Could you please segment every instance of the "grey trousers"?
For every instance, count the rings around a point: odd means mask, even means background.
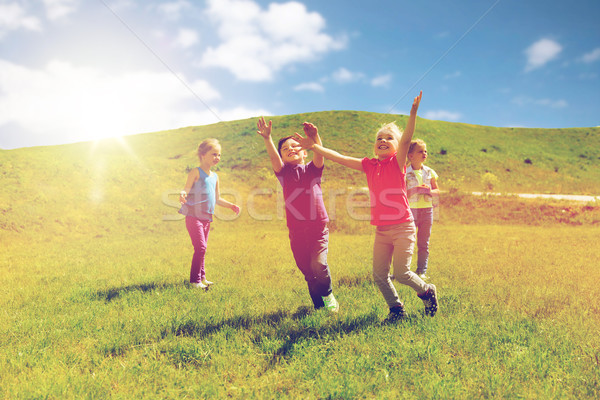
[[[418,294],[422,294],[427,290],[428,286],[419,276],[410,270],[411,263],[416,237],[416,229],[413,222],[409,222],[400,224],[383,226],[377,226],[373,250],[373,277],[389,308],[402,304],[399,298],[396,290],[390,278],[390,269],[393,259],[393,275],[398,282],[414,289]]]

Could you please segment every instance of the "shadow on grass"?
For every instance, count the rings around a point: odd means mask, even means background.
[[[225,329],[244,330],[251,331],[255,328],[253,343],[260,344],[265,338],[278,339],[284,342],[273,353],[266,368],[271,368],[284,359],[291,357],[295,346],[307,340],[316,339],[333,339],[356,332],[368,327],[384,324],[375,311],[368,314],[354,318],[346,318],[336,315],[326,315],[327,311],[323,310],[315,311],[310,307],[304,306],[291,313],[287,311],[278,311],[258,316],[238,316],[214,323],[208,323],[191,318],[181,321],[174,321],[161,331],[162,340],[172,335],[192,337],[202,339],[215,334]],[[322,313],[325,318],[322,325],[314,326],[305,326],[301,324],[288,324],[284,320],[298,321],[310,316],[315,313]]]
[[[335,338],[350,334],[372,326],[380,325],[382,322],[375,311],[371,313],[351,319],[346,319],[342,320],[335,316],[331,316],[331,322],[316,328],[312,327],[308,328],[298,327],[286,331],[285,340],[283,344],[274,352],[269,364],[269,366],[274,366],[282,360],[290,357],[294,347],[298,344],[309,339],[314,339]]]
[[[149,283],[144,283],[131,285],[120,287],[106,289],[97,291],[95,295],[96,299],[103,300],[109,302],[118,298],[123,294],[137,291],[145,293],[154,291],[158,290],[162,290],[174,287],[180,285],[172,283],[161,283],[151,282]]]
[[[286,311],[278,311],[259,316],[238,316],[221,321],[217,323],[206,323],[193,319],[188,319],[182,322],[173,324],[169,327],[164,328],[161,333],[161,337],[164,338],[170,335],[181,336],[191,336],[200,338],[204,338],[218,332],[227,327],[235,329],[249,329],[254,326],[266,324],[267,325],[277,325],[283,320],[289,318],[296,320],[303,318],[312,312],[312,308],[308,307],[300,307],[293,314]]]

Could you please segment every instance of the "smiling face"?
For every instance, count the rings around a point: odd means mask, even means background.
[[[301,146],[294,138],[288,138],[282,142],[279,147],[279,152],[281,156],[283,163],[288,164],[303,164],[307,156],[307,152],[305,150],[301,150]]]
[[[205,153],[200,156],[200,160],[201,164],[210,168],[216,166],[220,162],[221,154],[221,147],[218,145],[213,145]]]
[[[393,133],[387,130],[380,130],[377,134],[374,146],[374,152],[376,156],[380,159],[384,159],[389,157],[396,153],[399,147],[399,141],[397,136]]]

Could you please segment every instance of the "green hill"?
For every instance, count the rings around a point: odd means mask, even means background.
[[[55,146],[0,150],[0,235],[12,237],[14,233],[33,232],[50,232],[55,237],[69,237],[75,233],[102,235],[119,230],[152,232],[164,228],[164,215],[176,215],[176,193],[184,184],[187,170],[197,165],[196,148],[201,140],[208,137],[218,138],[222,145],[222,161],[218,168],[222,188],[234,190],[243,195],[256,188],[276,189],[277,184],[273,177],[262,139],[256,135],[256,118],[129,136],[124,138]],[[497,178],[493,190],[507,192],[560,193],[598,195],[600,187],[600,128],[545,129],[499,128],[427,120],[419,118],[415,137],[426,140],[430,156],[428,164],[438,172],[441,189],[483,190],[482,176],[488,171]],[[359,157],[371,156],[374,136],[380,124],[395,120],[401,128],[405,125],[407,116],[349,111],[322,112],[273,117],[274,139],[301,130],[304,120],[317,124],[325,145],[346,154]],[[324,187],[334,188],[365,185],[362,174],[328,163],[325,175]],[[272,202],[266,201],[266,207],[272,206]]]

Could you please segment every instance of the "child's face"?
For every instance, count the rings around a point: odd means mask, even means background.
[[[200,157],[200,159],[201,163],[210,167],[214,167],[215,166],[219,163],[221,156],[221,150],[220,146],[215,146],[217,147],[213,147],[208,151]]]
[[[303,164],[307,154],[305,150],[301,150],[300,144],[294,139],[290,138],[291,139],[286,140],[281,147],[280,154],[281,152],[282,161],[287,164]]]
[[[417,144],[418,145],[415,145],[414,151],[408,154],[408,157],[411,162],[415,162],[424,163],[427,158],[427,150],[426,146],[421,146]]]
[[[399,147],[399,142],[397,137],[391,133],[386,131],[381,131],[377,134],[374,146],[374,152],[376,156],[380,159],[384,159],[391,156],[397,152]]]

